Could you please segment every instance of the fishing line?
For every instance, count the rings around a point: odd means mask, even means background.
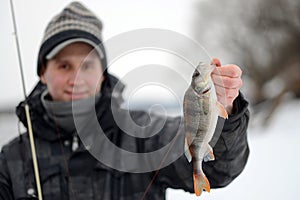
[[[167,151],[165,155],[162,159],[159,165],[158,169],[153,176],[148,185],[145,191],[144,192],[142,197],[141,200],[144,200],[145,199],[147,194],[150,189],[150,188],[157,176],[159,172],[163,165],[163,164],[167,158],[167,157],[171,151],[171,150],[173,147],[175,143],[178,138],[178,136],[182,133],[180,127],[179,128],[179,129],[176,135],[175,136],[173,141]]]
[[[35,147],[31,121],[30,114],[29,106],[27,100],[27,94],[25,84],[23,68],[21,57],[20,48],[17,31],[14,8],[13,4],[13,0],[10,0],[11,13],[12,17],[14,32],[15,39],[16,43],[18,59],[19,66],[21,77],[23,93],[24,94],[25,102],[24,100],[25,106],[25,110],[27,122],[27,127],[29,135],[30,144],[32,157],[34,171],[36,184],[38,197],[39,200],[42,200],[42,192],[41,188],[39,172],[37,159]]]

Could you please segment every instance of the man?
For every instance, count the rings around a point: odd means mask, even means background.
[[[80,105],[88,100],[93,99],[96,103],[92,107],[95,112],[96,120],[106,137],[116,146],[129,152],[145,153],[160,149],[176,136],[174,147],[178,146],[181,151],[184,145],[184,134],[180,126],[181,118],[167,118],[163,126],[156,135],[150,138],[135,138],[129,135],[119,127],[124,126],[129,130],[135,131],[125,110],[120,107],[122,89],[113,90],[118,80],[107,72],[105,49],[102,45],[101,33],[102,29],[101,21],[91,12],[77,1],[70,4],[60,13],[51,20],[46,29],[39,53],[37,71],[40,81],[28,97],[27,101],[30,107],[32,124],[37,152],[43,199],[122,199],[126,200],[141,199],[164,199],[167,187],[180,188],[193,193],[192,164],[181,153],[173,162],[163,167],[136,173],[135,169],[141,165],[150,166],[154,163],[146,159],[132,162],[129,168],[121,169],[103,162],[102,156],[98,157],[90,153],[110,154],[112,162],[124,164],[131,161],[115,154],[111,149],[104,148],[105,144],[98,140],[99,134],[93,134],[95,128],[82,128],[84,137],[78,137],[81,124],[76,124],[72,107],[75,103]],[[239,92],[241,85],[241,69],[235,65],[221,66],[220,61],[214,58],[213,63],[219,66],[212,75],[218,96],[222,104],[226,106],[229,113],[229,119],[225,121],[221,134],[214,147],[215,161],[203,163],[203,169],[209,180],[212,188],[224,187],[240,174],[246,163],[249,152],[246,133],[249,117],[248,104]],[[29,143],[28,134],[24,133],[3,147],[0,157],[0,199],[34,199],[37,195]],[[149,117],[144,111],[132,111],[130,115],[138,125],[143,126],[149,123]],[[89,119],[91,107],[80,106],[76,113],[80,119]],[[17,115],[27,128],[23,101],[17,108]],[[149,129],[143,129],[146,133],[156,128],[162,121],[158,115],[154,117]],[[120,116],[121,124],[116,123],[113,114],[114,110]],[[172,156],[179,148],[170,148]],[[89,139],[91,146],[84,140],[85,136]],[[161,165],[165,158],[160,157],[156,159],[162,159]]]

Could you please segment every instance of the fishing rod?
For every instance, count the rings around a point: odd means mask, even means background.
[[[27,122],[28,131],[29,135],[30,145],[32,157],[36,184],[38,197],[39,200],[42,200],[42,192],[41,188],[39,172],[37,159],[35,147],[34,139],[31,122],[29,104],[28,106],[27,98],[28,98],[25,85],[25,80],[24,75],[22,62],[21,58],[20,47],[18,38],[16,22],[15,15],[14,11],[13,0],[10,0],[11,13],[12,17],[14,33],[17,50],[18,60],[21,77],[21,81],[25,100],[24,102],[25,104],[25,110]]]

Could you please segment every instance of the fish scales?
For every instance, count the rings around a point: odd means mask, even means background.
[[[219,112],[223,118],[227,118],[228,116],[223,106],[219,103],[218,103],[214,85],[211,78],[211,74],[215,66],[200,63],[197,67],[193,75],[191,84],[187,90],[184,97],[184,115],[186,138],[186,154],[188,159],[193,161],[194,175],[194,189],[197,196],[201,196],[202,190],[210,191],[210,185],[202,169],[202,164],[203,160],[213,160],[214,156],[211,148],[208,143],[212,139],[217,123]]]

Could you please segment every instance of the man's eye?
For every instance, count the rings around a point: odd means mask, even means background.
[[[59,68],[62,69],[66,69],[66,70],[70,68],[69,65],[65,64],[61,64],[63,65],[59,65]]]
[[[92,65],[88,64],[84,65],[83,64],[82,69],[85,70],[92,69],[94,67]]]

